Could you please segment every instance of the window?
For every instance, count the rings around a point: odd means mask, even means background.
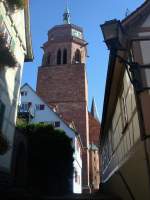
[[[3,123],[4,116],[5,110],[5,105],[0,99],[0,130],[1,130]]]
[[[36,104],[36,106],[35,104],[36,110],[40,110],[40,104]]]
[[[43,104],[36,104],[36,110],[44,110],[45,109],[45,105]]]
[[[54,124],[54,126],[57,127],[55,128],[60,127],[60,122],[58,121],[57,120]]]
[[[81,54],[79,49],[77,49],[75,53],[75,63],[81,63]]]
[[[30,102],[26,102],[22,103],[20,107],[20,111],[25,112],[29,111],[30,106],[31,108],[32,103]]]
[[[21,91],[21,96],[27,96],[27,91]]]
[[[67,49],[64,49],[63,54],[63,64],[67,64]]]
[[[24,113],[24,111],[28,111],[28,103],[22,103],[21,105],[21,109]]]
[[[44,110],[45,109],[45,105],[43,104],[40,105],[40,110]]]
[[[60,65],[61,63],[61,50],[59,49],[57,53],[57,64]]]
[[[51,54],[49,53],[47,57],[47,64],[50,65],[51,63]]]

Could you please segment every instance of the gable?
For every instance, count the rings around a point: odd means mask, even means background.
[[[130,26],[134,25],[135,27],[135,24],[141,20],[142,20],[143,17],[148,15],[150,12],[150,1],[146,0],[148,1],[146,1],[134,11],[124,19],[122,21],[123,26]]]
[[[73,139],[76,137],[76,133],[60,118],[59,115],[50,108],[36,93],[26,82],[21,88],[21,92],[24,91],[28,92],[27,93],[27,95],[22,97],[21,100],[22,104],[24,102],[32,102],[33,107],[35,107],[35,105],[44,105],[45,109],[40,111],[36,111],[36,113],[32,121],[31,121],[32,123],[47,122],[60,122],[60,128],[64,130],[68,136],[69,137]]]

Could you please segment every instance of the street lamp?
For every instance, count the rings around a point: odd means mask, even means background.
[[[115,20],[106,21],[103,25],[102,23],[101,28],[104,38],[104,40],[111,54],[115,54],[114,56],[115,56],[123,63],[124,63],[126,69],[131,82],[133,85],[136,91],[136,92],[140,92],[146,89],[150,89],[150,86],[144,85],[143,82],[142,77],[143,69],[145,72],[145,68],[146,68],[150,69],[150,67],[149,66],[145,67],[147,66],[144,67],[135,62],[131,62],[126,60],[119,55],[116,54],[117,49],[118,50],[124,51],[127,50],[127,46],[128,42],[138,41],[142,40],[140,41],[150,40],[150,38],[144,37],[146,38],[134,38],[127,35],[124,30],[119,20],[113,19]]]

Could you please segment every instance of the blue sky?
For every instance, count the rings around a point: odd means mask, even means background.
[[[102,113],[103,101],[105,88],[105,84],[108,62],[108,51],[103,41],[102,34],[100,28],[100,24],[101,24],[108,20],[116,18],[120,20],[124,18],[127,9],[131,12],[133,11],[145,1],[143,0],[103,0],[68,0],[69,7],[71,14],[71,23],[81,26],[84,30],[84,35],[86,40],[89,44],[88,47],[88,52],[89,58],[87,58],[87,69],[89,101],[88,105],[90,110],[92,98],[95,97],[99,114],[101,118]],[[34,89],[36,88],[37,70],[41,63],[43,53],[41,47],[44,42],[47,41],[47,31],[55,25],[62,24],[62,15],[66,4],[66,0],[30,0],[31,25],[32,41],[35,60],[31,63],[25,63],[23,73],[22,84],[28,82]]]

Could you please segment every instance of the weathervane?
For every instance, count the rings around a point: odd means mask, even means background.
[[[63,16],[63,20],[64,24],[70,24],[70,17],[71,19],[70,12],[68,6],[68,0],[66,0],[66,6]]]

